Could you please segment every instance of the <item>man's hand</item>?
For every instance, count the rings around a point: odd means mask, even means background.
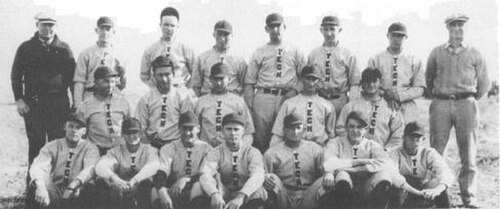
[[[324,178],[323,181],[323,186],[326,191],[333,191],[335,184],[334,180],[334,176],[332,172],[327,172],[329,173],[326,173]]]
[[[447,187],[441,184],[442,185],[437,186],[437,187],[432,189],[428,189],[422,190],[423,197],[427,199],[432,200],[441,194],[446,188]]]
[[[19,114],[21,115],[19,116],[24,116],[26,114],[30,111],[30,108],[29,107],[23,99],[18,99],[16,102],[17,109]]]
[[[169,195],[168,194],[167,189],[164,187],[162,187],[158,192],[160,204],[161,204],[162,208],[169,209],[173,209],[173,203]]]
[[[43,207],[47,207],[50,203],[50,200],[48,192],[46,188],[43,184],[36,184],[37,186],[35,193],[35,200],[39,205]]]
[[[80,190],[81,189],[79,189],[82,184],[80,180],[76,179],[75,179],[69,183],[67,187],[63,193],[62,198],[65,199],[75,198],[79,196]]]
[[[127,183],[129,189],[131,190],[139,184],[139,181],[135,178],[131,178],[133,179],[130,179]]]
[[[242,206],[245,199],[245,195],[243,193],[239,193],[237,197],[228,202],[225,206],[224,209],[238,209]]]
[[[193,90],[195,94],[197,97],[201,97],[201,87],[193,87]]]
[[[130,189],[128,182],[125,181],[116,175],[115,175],[111,178],[112,182],[112,185],[120,190],[120,193],[128,192]]]
[[[213,137],[210,141],[209,144],[213,146],[211,147],[216,147],[222,143],[223,139],[219,136],[217,136]]]
[[[264,188],[269,191],[275,190],[273,189],[277,186],[276,185],[273,180],[274,180],[275,176],[272,174],[266,174],[264,183],[263,184]]]
[[[182,177],[184,178],[180,178],[171,188],[171,193],[174,198],[177,197],[181,196],[182,192],[186,186],[189,181],[190,183],[191,179],[190,177]]]
[[[212,194],[211,199],[211,209],[224,209],[225,203],[225,202],[222,196],[219,192],[215,192],[217,193]]]

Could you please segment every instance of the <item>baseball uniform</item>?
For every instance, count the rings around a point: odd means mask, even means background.
[[[196,61],[193,73],[192,75],[191,84],[193,88],[201,88],[201,95],[209,94],[212,88],[210,79],[210,75],[211,67],[215,64],[220,62],[226,64],[230,68],[229,82],[227,88],[229,91],[239,95],[242,93],[243,84],[245,75],[247,70],[247,65],[244,59],[233,54],[229,48],[226,52],[220,52],[214,46],[213,48],[200,54]]]
[[[357,60],[355,55],[349,50],[340,44],[339,43],[334,47],[330,47],[320,46],[312,50],[308,58],[308,65],[312,65],[319,69],[322,72],[323,78],[319,84],[319,90],[324,98],[330,101],[336,109],[336,113],[338,116],[344,105],[348,103],[347,93],[351,92],[350,94],[356,93],[357,87],[359,84],[361,73],[357,65]]]
[[[322,146],[325,146],[327,140],[335,137],[334,126],[335,126],[336,118],[335,109],[331,103],[316,94],[316,95],[309,96],[302,94],[296,96],[285,101],[281,107],[276,118],[272,131],[273,135],[271,141],[271,146],[283,141],[283,125],[284,117],[289,114],[296,113],[305,119],[304,126],[305,130],[304,133],[304,139],[315,142]]]
[[[232,93],[226,93],[221,95],[213,94],[209,94],[201,97],[197,102],[194,109],[195,114],[197,115],[201,124],[200,139],[207,142],[213,146],[223,142],[221,141],[217,142],[213,141],[218,137],[222,140],[224,137],[222,131],[222,117],[230,113],[236,113],[243,116],[246,122],[245,127],[244,144],[251,145],[253,140],[252,134],[254,133],[254,124],[248,108],[242,97]]]
[[[422,96],[425,87],[424,70],[422,67],[421,61],[407,51],[402,51],[400,54],[396,55],[391,54],[387,49],[386,51],[380,53],[369,59],[368,64],[369,67],[378,68],[382,73],[382,78],[381,80],[383,89],[395,89],[399,98],[398,104],[404,118],[408,122],[415,121],[418,117],[415,110],[417,107],[414,100]]]
[[[152,63],[157,57],[162,55],[175,61],[174,66],[176,66],[176,72],[174,72],[174,81],[173,79],[174,86],[183,85],[190,86],[190,81],[192,72],[194,67],[195,59],[195,55],[193,50],[188,47],[184,44],[175,39],[170,42],[160,40],[152,45],[145,49],[142,59],[141,63],[140,76],[141,80],[147,85],[153,88],[156,86],[155,83],[152,70]]]
[[[171,88],[167,94],[163,94],[156,88],[151,88],[150,91],[139,100],[136,110],[136,116],[139,120],[143,129],[149,141],[153,140],[154,135],[157,134],[163,140],[159,144],[163,145],[177,139],[179,139],[180,135],[178,128],[178,122],[180,114],[193,109],[194,102],[190,95],[183,92],[181,88]]]
[[[315,143],[310,141],[303,140],[298,148],[291,148],[281,142],[267,150],[264,156],[265,168],[268,175],[274,175],[272,178],[276,185],[274,192],[278,198],[278,206],[281,208],[314,208],[318,206],[320,194],[319,192],[322,187],[323,179],[323,148]]]
[[[287,44],[273,45],[267,44],[256,49],[249,62],[249,66],[245,78],[245,84],[253,85],[256,90],[254,96],[250,102],[253,109],[253,117],[255,124],[256,133],[254,146],[264,152],[269,146],[272,127],[277,114],[283,101],[283,97],[288,91],[293,90],[299,92],[301,83],[299,82],[300,72],[305,64],[305,58],[297,49]]]
[[[367,138],[373,140],[381,145],[386,149],[393,149],[402,144],[402,137],[404,129],[404,119],[400,112],[390,108],[387,102],[382,97],[377,101],[372,102],[360,97],[351,101],[346,105],[345,105],[340,114],[335,128],[337,135],[346,136],[346,119],[349,113],[353,111],[360,111],[368,121]]]

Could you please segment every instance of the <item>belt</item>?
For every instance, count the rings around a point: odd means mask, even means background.
[[[435,98],[439,99],[448,100],[459,100],[464,99],[475,96],[475,93],[461,93],[457,94],[443,95],[435,95]]]
[[[284,89],[272,88],[262,88],[263,93],[268,94],[279,95],[283,96],[287,94],[289,90]]]

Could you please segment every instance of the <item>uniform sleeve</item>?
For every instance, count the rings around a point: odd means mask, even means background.
[[[412,60],[412,69],[413,76],[410,81],[412,81],[411,86],[403,87],[398,87],[397,92],[399,97],[399,101],[402,102],[413,100],[417,98],[421,97],[424,92],[425,85],[424,72],[422,68],[422,64],[420,60]]]
[[[176,154],[175,150],[173,145],[169,144],[164,146],[160,149],[159,157],[160,163],[160,170],[164,171],[166,173],[167,177],[170,175],[172,169],[172,165],[173,159]],[[182,160],[184,159],[179,159]]]
[[[328,139],[331,139],[335,137],[336,136],[335,133],[336,117],[336,113],[335,108],[330,102],[327,102],[327,105],[329,106],[329,110],[328,108],[327,113],[325,123],[325,130],[328,135]]]
[[[153,147],[149,145],[146,145],[147,152],[146,157],[147,157],[147,161],[145,165],[142,168],[134,177],[139,182],[141,182],[146,179],[156,174],[160,165],[160,162],[159,162],[157,150]]]
[[[247,84],[256,84],[257,80],[258,72],[261,66],[261,62],[259,57],[258,52],[255,52],[250,59],[248,64],[248,68],[246,73],[244,83]]]
[[[113,152],[117,150],[110,149],[107,154],[101,157],[98,161],[95,167],[95,171],[97,176],[104,179],[108,179],[112,176],[115,175],[114,171],[117,166],[118,166],[118,162],[114,153]]]
[[[245,130],[245,134],[252,134],[255,132],[254,125],[253,121],[252,116],[249,109],[244,101],[244,99],[240,97],[237,98],[239,98],[240,110],[241,111],[243,112],[243,116],[245,119],[246,123]]]
[[[11,73],[11,83],[14,97],[15,101],[20,100],[18,99],[23,99],[24,95],[24,89],[23,82],[25,74],[26,68],[25,63],[26,65],[25,56],[25,49],[24,43],[17,49],[12,68]]]
[[[241,92],[238,93],[242,94],[243,92],[243,88],[245,81],[245,77],[247,72],[248,66],[245,60],[241,59],[240,59],[239,63],[239,67],[240,69],[237,74],[237,76],[238,82],[241,88]]]
[[[34,160],[29,170],[29,173],[31,178],[31,182],[35,181],[36,180],[42,180],[43,183],[44,179],[48,176],[49,176],[52,168],[52,152],[55,151],[56,147],[51,145],[54,143],[48,143],[40,150],[39,154]]]
[[[186,68],[187,68],[190,75],[192,75],[196,60],[196,56],[193,49],[186,47],[184,49],[184,55],[186,59]]]
[[[401,145],[403,141],[402,137],[404,133],[404,120],[403,115],[399,112],[393,112],[391,118],[390,125],[389,123],[390,129],[390,133],[389,138],[385,144],[384,147],[389,150],[399,147]]]
[[[264,181],[265,175],[263,162],[263,158],[259,151],[255,150],[257,149],[252,149],[248,154],[249,159],[248,160],[250,163],[249,167],[248,167],[250,175],[249,179],[247,180],[240,191],[240,192],[244,194],[248,197],[253,193],[259,188],[261,187]]]
[[[201,169],[200,184],[204,191],[210,196],[214,193],[218,191],[215,178],[213,177],[218,173],[219,165],[219,159],[221,158],[219,149],[216,148],[209,152],[203,162]]]
[[[336,135],[339,136],[346,136],[347,132],[345,123],[348,115],[352,110],[352,105],[351,103],[347,103],[342,109],[336,122],[335,129]]]
[[[85,51],[81,53],[80,54],[76,63],[75,72],[73,80],[75,82],[81,82],[83,83],[87,81],[87,72],[89,63],[88,62],[89,58],[86,55]]]
[[[202,62],[202,57],[201,57],[203,54],[196,58],[195,63],[193,69],[191,83],[192,88],[198,87],[202,87],[203,85],[203,79]]]
[[[145,131],[149,125],[148,121],[149,117],[149,112],[148,107],[146,103],[146,98],[144,97],[142,97],[139,101],[137,105],[135,113],[135,117],[139,120],[144,133],[145,133]]]
[[[307,62],[303,54],[297,50],[296,49],[295,65],[297,77],[297,83],[295,87],[293,87],[297,92],[301,92],[302,88],[303,90],[303,86],[302,79],[303,79],[301,75],[302,69],[306,66]]]
[[[396,171],[395,168],[393,161],[390,158],[388,154],[381,145],[375,143],[371,143],[370,154],[371,152],[371,159],[374,159],[371,162],[363,166],[361,166],[361,170],[369,172],[377,172],[383,170],[389,169],[389,171]]]
[[[151,54],[147,48],[144,52],[141,62],[140,73],[140,78],[142,82],[151,87],[154,87],[154,85],[152,81],[151,82],[152,74],[152,65],[150,61],[151,59]]]
[[[378,67],[376,63],[376,56],[369,58],[367,65],[367,67],[375,68],[379,68]]]
[[[323,168],[325,172],[333,172],[339,169],[345,168],[349,168],[353,167],[351,159],[344,159],[338,158],[339,152],[340,147],[338,147],[338,143],[336,141],[341,139],[337,138],[333,138],[335,139],[330,140],[326,145],[323,152],[324,156]]]
[[[274,173],[274,157],[273,152],[268,149],[265,153],[263,157],[264,163],[265,172],[268,173]]]
[[[425,73],[425,78],[427,87],[427,91],[430,93],[432,93],[433,89],[434,81],[436,75],[437,63],[436,58],[437,48],[433,50],[429,56],[427,61],[427,65]]]
[[[488,74],[488,72],[485,59],[476,50],[476,60],[477,58],[474,68],[475,66],[477,78],[477,90],[476,99],[479,99],[483,97],[489,89],[490,81]]]
[[[291,100],[286,100],[281,107],[274,121],[274,124],[272,130],[272,134],[280,139],[283,139],[284,135],[283,131],[284,119],[288,113],[288,110],[290,105],[290,101],[293,101]]]
[[[317,145],[314,151],[315,153],[315,160],[314,158],[315,165],[316,170],[317,168],[317,173],[323,175],[324,173],[323,162],[324,164],[324,155],[322,147],[318,146]]]
[[[347,59],[347,63],[349,70],[349,83],[351,87],[354,86],[358,86],[360,81],[361,76],[361,72],[357,64],[357,59],[355,55],[351,54],[350,55]]]
[[[431,172],[433,178],[437,178],[438,182],[445,185],[449,188],[452,184],[454,179],[454,176],[446,163],[444,159],[436,150],[432,149],[432,150],[427,157],[428,157],[428,168]]]
[[[95,172],[94,169],[96,164],[100,157],[98,149],[95,145],[91,144],[87,150],[84,157],[83,161],[83,165],[84,167],[76,177],[76,179],[79,179],[82,183],[86,183],[87,182],[94,177]]]

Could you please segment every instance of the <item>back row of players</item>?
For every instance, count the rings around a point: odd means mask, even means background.
[[[141,78],[152,90],[139,101],[135,114],[136,119],[131,117],[129,104],[120,94],[126,83],[123,67],[115,56],[109,38],[114,32],[114,22],[109,18],[103,17],[98,20],[96,31],[100,37],[96,45],[82,52],[77,61],[74,79],[74,102],[77,114],[65,124],[66,138],[46,144],[29,171],[35,186],[35,200],[39,203],[58,202],[57,200],[77,196],[82,186],[93,177],[93,166],[96,162],[96,193],[104,192],[101,204],[110,203],[118,208],[152,204],[149,195],[159,207],[185,207],[202,206],[203,194],[209,197],[213,208],[238,208],[244,203],[256,207],[267,204],[271,207],[294,208],[313,208],[332,199],[338,205],[349,205],[358,202],[351,194],[356,193],[361,203],[367,201],[376,206],[385,206],[391,185],[424,199],[435,200],[442,207],[450,207],[446,191],[453,177],[440,155],[434,150],[422,146],[425,135],[420,124],[415,122],[405,123],[417,119],[415,99],[423,95],[426,86],[421,61],[402,50],[402,43],[407,36],[404,24],[394,23],[388,29],[389,48],[369,60],[369,66],[361,73],[356,65],[356,57],[339,44],[340,22],[334,15],[323,18],[320,29],[325,39],[323,46],[314,49],[307,60],[298,50],[282,42],[285,25],[281,15],[274,13],[267,16],[265,29],[270,39],[269,43],[257,49],[247,65],[243,59],[231,54],[229,49],[232,27],[228,21],[218,21],[214,27],[215,46],[195,59],[193,51],[175,39],[174,35],[179,22],[179,13],[169,6],[161,12],[162,39],[145,50],[141,66]],[[42,171],[51,171],[55,184],[43,194]],[[86,126],[88,139],[98,148],[77,139],[75,133],[80,126]],[[466,22],[468,18],[462,15],[455,15],[446,20],[446,25]],[[404,178],[396,172],[392,172],[395,168],[386,151],[390,152]],[[186,205],[189,199],[195,199],[193,205]],[[153,147],[160,149],[160,161],[157,152]],[[402,197],[394,204],[403,204]],[[480,73],[487,70],[481,65]],[[146,180],[154,175],[154,181]],[[409,204],[424,204],[418,201]]]

